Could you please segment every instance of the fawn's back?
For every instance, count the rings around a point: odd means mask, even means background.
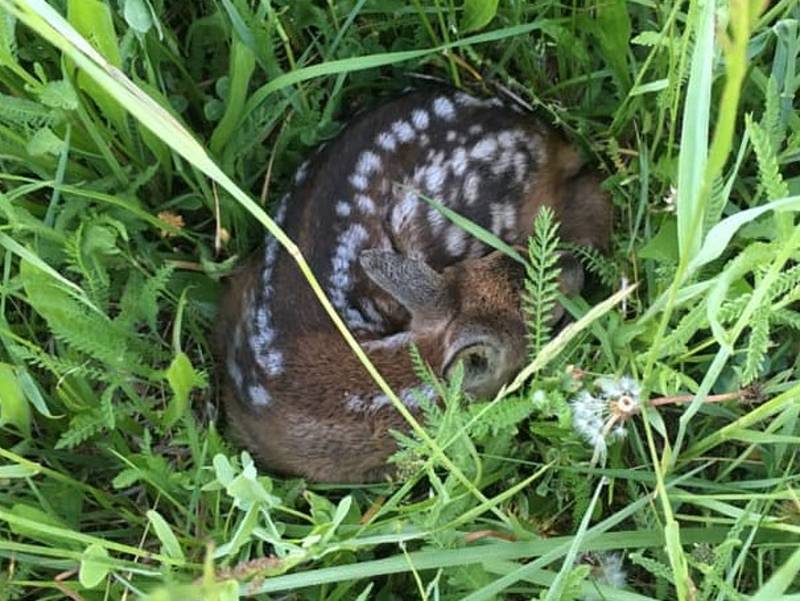
[[[432,391],[418,385],[406,349],[412,341],[437,373],[445,374],[460,360],[466,367],[465,388],[476,395],[491,395],[520,368],[525,355],[525,324],[519,307],[522,268],[449,222],[425,197],[442,203],[512,244],[524,244],[540,206],[551,205],[560,219],[562,240],[604,248],[610,233],[610,210],[596,175],[582,171],[576,152],[557,133],[525,115],[501,106],[496,100],[482,101],[457,91],[411,93],[364,114],[298,171],[293,194],[282,201],[275,218],[297,244],[337,309],[392,387],[412,410]],[[403,421],[346,346],[290,257],[271,238],[260,255],[232,279],[220,310],[219,331],[225,350],[226,370],[233,388],[227,404],[233,422],[245,441],[273,469],[318,480],[353,481],[378,478],[394,445],[387,428],[403,428]],[[565,290],[580,288],[580,278],[565,281]]]

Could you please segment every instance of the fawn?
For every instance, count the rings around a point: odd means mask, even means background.
[[[381,373],[415,415],[419,394],[432,399],[433,390],[418,383],[406,348],[412,343],[436,373],[445,377],[458,362],[464,362],[464,391],[479,398],[494,395],[523,365],[526,354],[526,327],[520,304],[524,267],[495,251],[450,222],[420,196],[436,199],[512,244],[525,244],[539,207],[550,205],[560,220],[560,239],[604,249],[610,238],[611,210],[597,174],[582,168],[577,152],[555,131],[496,99],[482,100],[458,91],[436,90],[408,94],[362,114],[296,172],[294,191],[282,200],[275,216],[299,247],[336,308]],[[396,446],[389,429],[403,429],[406,424],[346,345],[288,254],[273,239],[230,281],[219,310],[218,333],[230,387],[225,393],[227,414],[243,441],[271,471],[327,482],[368,482],[392,472],[385,462]],[[561,289],[572,294],[580,290],[583,279],[579,264],[565,260]]]

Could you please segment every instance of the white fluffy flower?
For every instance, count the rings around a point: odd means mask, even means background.
[[[587,559],[592,566],[591,575],[596,582],[613,588],[620,589],[626,585],[626,573],[623,567],[623,559],[621,554],[615,553],[592,553]],[[584,596],[584,601],[598,601],[602,598],[593,593],[588,595]]]
[[[596,383],[600,392],[596,396],[585,390],[570,402],[573,415],[573,427],[594,449],[593,463],[604,462],[606,457],[608,442],[626,437],[627,432],[623,423],[640,410],[639,384],[631,378],[626,376],[618,379],[610,378],[600,378]]]

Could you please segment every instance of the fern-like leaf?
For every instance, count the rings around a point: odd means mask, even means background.
[[[753,121],[752,116],[748,114],[746,118],[747,129],[751,138],[756,156],[758,161],[760,182],[767,193],[767,197],[771,200],[783,198],[789,195],[788,187],[780,172],[776,153],[774,150],[768,134],[761,125]]]
[[[659,357],[664,357],[677,353],[684,352],[689,341],[696,333],[700,329],[707,323],[706,314],[706,306],[702,303],[698,303],[689,312],[684,315],[678,323],[665,338],[660,348]]]
[[[704,232],[704,236],[715,225],[719,222],[726,204],[725,187],[724,180],[720,177],[715,177],[712,183],[709,202],[706,211],[703,224]]]
[[[529,240],[528,253],[530,262],[526,269],[524,304],[524,308],[528,316],[529,334],[529,351],[532,358],[536,356],[541,349],[550,339],[552,314],[558,294],[558,279],[561,271],[558,265],[558,228],[553,211],[548,207],[542,207],[534,223],[534,234]]]
[[[760,374],[770,341],[769,336],[770,331],[769,312],[769,306],[758,308],[753,315],[748,343],[744,368],[742,374],[742,383],[746,385],[754,381]]]
[[[588,246],[571,243],[561,243],[560,248],[576,257],[581,263],[587,272],[597,276],[603,285],[610,288],[616,286],[620,278],[619,267],[613,260],[601,253],[598,249]]]
[[[52,124],[57,120],[57,114],[52,110],[47,108],[36,102],[26,99],[3,94],[0,94],[0,122],[12,126],[21,131],[30,132]]]
[[[670,567],[659,561],[647,557],[640,553],[631,553],[628,557],[634,564],[639,566],[657,578],[669,583],[674,583],[673,573]]]
[[[773,313],[771,320],[774,325],[782,325],[791,328],[800,332],[800,313],[786,309],[782,309]]]
[[[765,131],[771,144],[773,152],[777,154],[779,151],[785,136],[785,129],[782,122],[781,109],[781,100],[776,79],[772,73],[768,81],[764,114],[763,113],[761,124]]]

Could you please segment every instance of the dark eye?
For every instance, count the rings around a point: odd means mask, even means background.
[[[464,359],[464,368],[467,375],[477,375],[485,373],[488,369],[488,360],[484,353],[477,351],[466,352]]]

